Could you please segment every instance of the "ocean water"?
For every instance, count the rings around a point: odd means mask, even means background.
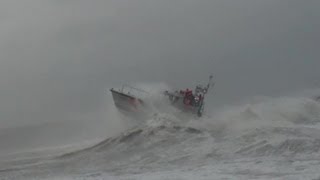
[[[0,161],[0,179],[119,179],[123,180],[146,179],[150,180],[210,179],[320,179],[320,103],[312,99],[304,97],[282,97],[278,98],[265,98],[259,101],[221,108],[213,114],[209,114],[199,119],[185,118],[166,111],[159,111],[144,122],[130,127],[118,134],[105,139],[99,139],[84,141],[80,143],[61,146],[55,146],[30,150],[3,156]]]

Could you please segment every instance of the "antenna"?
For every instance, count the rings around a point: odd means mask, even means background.
[[[210,75],[209,77],[209,81],[207,85],[206,92],[207,93],[211,85],[211,83],[213,87],[215,84],[214,82],[213,85],[212,83],[212,78],[213,80],[213,75]]]

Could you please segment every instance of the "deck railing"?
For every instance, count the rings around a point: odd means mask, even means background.
[[[122,86],[120,90],[120,92],[124,93],[125,94],[132,95],[139,98],[142,98],[147,96],[151,94],[150,93],[146,91],[132,86],[126,84]]]

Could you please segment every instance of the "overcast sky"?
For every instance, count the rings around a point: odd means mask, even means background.
[[[214,73],[217,83],[214,95],[210,96],[218,107],[246,97],[259,95],[266,96],[275,96],[305,89],[320,87],[320,0],[161,0],[27,0],[1,0],[0,5],[0,88],[0,127],[36,122],[73,120],[86,114],[95,114],[92,118],[104,118],[99,112],[103,111],[106,89],[122,83],[141,82],[163,82],[179,87],[185,88],[189,82],[193,85],[199,81],[206,81],[207,75]]]

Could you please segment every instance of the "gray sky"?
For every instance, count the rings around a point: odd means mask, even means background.
[[[189,82],[193,84],[200,80],[205,80],[211,72],[216,76],[217,85],[212,98],[216,106],[222,106],[249,96],[274,96],[310,88],[320,87],[320,20],[320,0],[314,0],[160,0],[71,0],[67,1],[41,0],[1,0],[0,5],[0,86],[0,127],[51,121],[66,121],[80,118],[104,120],[105,96],[106,88],[129,82],[164,82],[185,88]]]

